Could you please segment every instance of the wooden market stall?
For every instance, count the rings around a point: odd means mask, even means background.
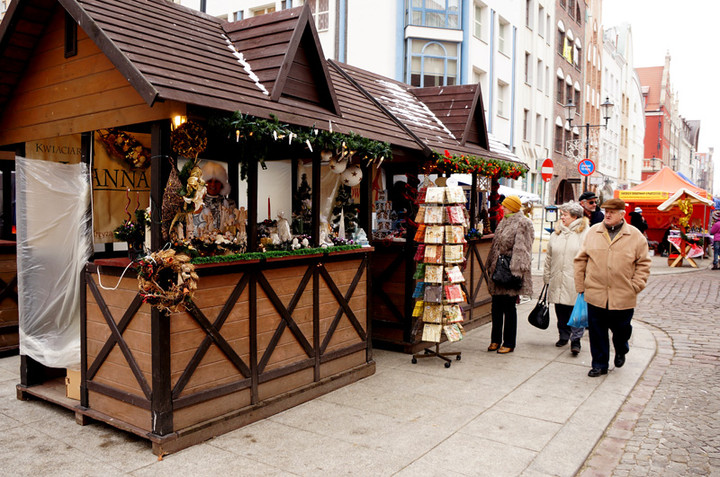
[[[0,149],[18,159],[85,164],[92,186],[95,251],[81,271],[80,310],[79,402],[66,396],[65,370],[50,366],[21,350],[20,399],[36,397],[73,409],[80,424],[95,418],[150,440],[157,454],[171,452],[295,405],[375,372],[372,350],[375,298],[373,247],[322,247],[324,229],[320,219],[322,179],[327,172],[320,139],[339,136],[365,150],[355,160],[353,173],[363,177],[351,192],[359,201],[358,226],[368,231],[372,229],[371,185],[387,148],[413,172],[439,148],[449,148],[453,154],[489,154],[484,149],[452,140],[426,141],[433,133],[399,119],[361,84],[359,70],[324,60],[309,7],[305,6],[230,24],[166,1],[22,0],[12,2],[0,27]],[[143,286],[149,264],[168,259],[167,243],[178,244],[165,214],[169,202],[202,198],[198,193],[191,197],[188,177],[176,169],[178,156],[186,156],[191,167],[199,156],[184,152],[182,130],[192,144],[200,138],[199,130],[207,132],[203,158],[225,164],[234,203],[247,205],[247,226],[243,260],[194,264],[192,268],[172,268],[180,281],[174,308],[159,306]],[[272,244],[258,235],[273,215],[262,218],[258,177],[266,164],[280,159],[293,164],[289,191],[298,193],[298,166],[305,164],[312,186],[307,254],[256,254]],[[113,244],[113,227],[102,222],[109,217],[125,224],[132,218],[128,208],[135,199],[137,212],[148,206],[149,258],[133,269]],[[469,267],[473,289],[481,289],[482,265]],[[240,175],[246,176],[247,195],[239,196]],[[247,147],[254,132],[254,148]]]
[[[247,252],[258,249],[258,156],[238,156],[236,131],[212,129],[212,118],[242,111],[242,118],[264,118],[279,131],[287,124],[373,141],[389,141],[397,147],[414,147],[414,141],[339,73],[339,69],[324,62],[310,11],[307,6],[233,24],[167,2],[22,0],[11,4],[0,29],[0,73],[7,84],[0,91],[0,148],[18,157],[64,162],[61,153],[70,153],[93,167],[91,175],[96,209],[100,190],[114,188],[131,198],[122,188],[147,184],[143,206],[151,203],[150,250],[159,250],[165,242],[161,231],[164,185],[171,182],[174,154],[171,143],[172,121],[179,117],[207,129],[207,158],[226,163],[236,202],[239,171],[247,175]],[[122,273],[128,263],[110,243],[98,249],[82,273],[79,402],[65,397],[65,369],[52,368],[23,353],[19,398],[37,397],[74,409],[79,422],[96,418],[149,439],[158,455],[173,451],[292,406],[375,372],[371,352],[369,247],[282,257],[197,265],[198,286],[193,299],[172,315],[146,302],[131,268]],[[265,136],[266,152],[287,154],[262,160],[287,159],[308,164],[314,185],[320,185],[322,152],[309,146],[300,153],[274,147],[274,137]],[[125,159],[132,157],[150,168],[123,169],[122,162],[101,170],[94,160],[117,138],[116,147],[130,146]],[[312,193],[311,245],[320,246],[320,186]],[[363,160],[359,224],[369,230],[369,212],[363,194],[369,190],[369,164]],[[123,200],[110,214],[128,209]]]
[[[471,329],[489,321],[491,299],[487,290],[484,264],[492,241],[491,230],[480,218],[484,212],[487,217],[487,201],[493,185],[501,177],[517,179],[527,168],[506,147],[487,134],[481,90],[479,84],[420,88],[414,87],[346,65],[342,68],[352,80],[414,138],[420,151],[395,150],[393,162],[383,162],[382,169],[374,175],[373,185],[385,181],[388,195],[383,202],[399,214],[398,221],[404,224],[394,230],[375,228],[373,232],[374,253],[372,263],[373,340],[375,345],[413,353],[424,346],[419,331],[418,321],[411,316],[415,301],[411,296],[419,279],[414,278],[416,243],[414,239],[415,227],[412,221],[413,200],[422,184],[406,185],[414,179],[428,174],[449,176],[454,173],[471,172],[474,178],[469,192],[468,203],[471,229],[477,231],[469,236],[464,272],[467,278],[464,286],[468,301],[464,306],[465,315],[464,328]],[[473,169],[464,161],[471,158],[473,162]],[[376,214],[382,214],[376,201]]]

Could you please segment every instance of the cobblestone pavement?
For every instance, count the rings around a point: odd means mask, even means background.
[[[640,295],[634,318],[652,326],[657,343],[657,354],[578,474],[583,477],[608,476],[674,476],[705,475],[720,476],[720,313],[720,272],[707,269],[691,273],[656,276],[651,276],[646,290]],[[632,349],[627,359],[632,360]]]

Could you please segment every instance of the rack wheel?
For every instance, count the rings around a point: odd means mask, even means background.
[[[457,361],[461,360],[461,355],[457,355],[456,358],[456,360],[459,360]]]
[[[450,368],[451,364],[451,362],[446,362],[445,365],[446,368]]]
[[[417,360],[414,356],[411,361],[412,364],[416,364],[417,362]]]

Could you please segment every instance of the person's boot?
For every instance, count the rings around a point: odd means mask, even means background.
[[[577,339],[571,341],[571,352],[574,356],[578,355],[581,349],[581,343],[579,339]]]

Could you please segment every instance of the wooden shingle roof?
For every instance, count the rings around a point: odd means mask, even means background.
[[[483,133],[484,129],[480,90],[475,86],[450,88],[451,94],[426,88],[419,89],[364,70],[324,59],[311,13],[308,5],[236,22],[225,22],[206,14],[163,0],[18,0],[13,2],[0,27],[0,115],[26,67],[32,60],[32,53],[52,12],[60,6],[70,15],[150,107],[158,101],[172,101],[229,112],[237,111],[265,119],[272,113],[282,122],[346,133],[350,132],[429,154],[432,149],[497,157]],[[462,102],[468,106],[444,108],[446,99],[458,105]]]
[[[478,145],[483,148],[488,149],[488,142],[484,111],[479,84],[444,86],[420,88],[412,88],[410,91],[436,114],[459,141],[463,145],[470,143]]]

